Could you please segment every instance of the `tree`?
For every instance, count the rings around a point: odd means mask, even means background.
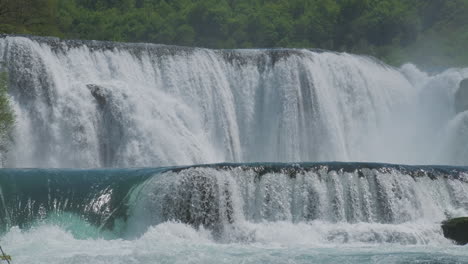
[[[0,0],[0,32],[11,33],[32,33],[41,35],[46,34],[59,34],[58,29],[54,23],[57,4],[56,0]]]

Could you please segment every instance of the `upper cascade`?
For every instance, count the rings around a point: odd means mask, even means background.
[[[454,108],[454,93],[460,81],[468,76],[468,69],[453,69],[431,76],[420,71],[410,64],[398,69],[388,66],[370,57],[316,50],[294,49],[250,50],[216,50],[149,44],[130,44],[94,41],[79,41],[27,36],[0,36],[0,70],[8,72],[10,95],[16,118],[16,124],[10,151],[3,154],[4,167],[73,167],[78,168],[107,167],[158,166],[223,162],[373,161],[412,164],[468,164],[466,156],[461,155],[466,145],[457,144],[465,136],[456,120]]]

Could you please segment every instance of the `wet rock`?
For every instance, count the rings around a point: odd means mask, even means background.
[[[99,104],[101,106],[105,105],[107,100],[105,95],[104,88],[100,86],[93,84],[86,84],[87,87],[90,91],[92,95],[96,100]]]
[[[445,237],[454,241],[458,244],[460,245],[464,245],[468,244],[468,217],[459,217],[461,218],[456,218],[447,220],[442,223],[442,227],[443,233]]]
[[[455,108],[457,113],[459,113],[468,110],[468,79],[463,79],[465,80],[462,80],[456,93],[455,94]]]

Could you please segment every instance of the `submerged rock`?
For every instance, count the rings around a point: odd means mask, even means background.
[[[442,227],[443,233],[445,237],[454,241],[458,244],[460,245],[464,245],[468,244],[468,217],[459,217],[461,218],[456,218],[444,221],[442,224]]]
[[[87,84],[86,86],[90,91],[92,95],[101,106],[105,105],[107,101],[106,98],[104,90],[104,88],[98,85],[92,84]]]
[[[455,94],[455,108],[457,113],[459,113],[468,110],[468,79],[463,79],[460,83],[459,87]]]

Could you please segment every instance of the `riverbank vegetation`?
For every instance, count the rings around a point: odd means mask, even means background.
[[[13,112],[8,94],[8,76],[7,72],[1,70],[0,66],[0,153],[5,153],[8,148],[8,143],[10,142],[9,137],[15,122],[15,117]],[[3,161],[3,156],[0,155],[0,163],[4,162]]]
[[[50,35],[65,38],[157,43],[215,48],[270,48],[274,47],[317,48],[368,54],[375,56],[395,65],[408,61],[412,61],[427,67],[439,67],[468,65],[468,53],[463,52],[468,42],[468,0],[282,0],[94,0],[0,0],[0,31],[4,33],[21,33],[41,35]]]

